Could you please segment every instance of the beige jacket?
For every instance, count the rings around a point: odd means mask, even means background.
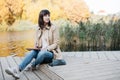
[[[47,50],[50,51],[52,51],[54,54],[54,59],[62,59],[62,56],[61,51],[59,47],[59,33],[58,28],[53,25],[50,27],[45,28],[45,30],[41,30],[38,26],[36,32],[36,36],[35,45],[41,48],[42,48],[42,42],[41,44],[42,40],[41,38],[42,34],[43,33],[41,32],[46,30],[47,34],[44,36],[47,36],[48,40],[47,41],[49,42],[47,42],[49,46],[47,46]]]

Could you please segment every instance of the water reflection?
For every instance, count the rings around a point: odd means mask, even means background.
[[[34,45],[34,31],[23,31],[21,32],[0,32],[0,37],[1,35],[0,40],[0,56],[7,56],[13,54],[17,54],[18,56],[22,56],[27,52],[26,48],[29,47],[33,47]]]

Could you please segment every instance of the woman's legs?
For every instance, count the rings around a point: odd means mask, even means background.
[[[52,62],[53,57],[53,53],[48,51],[40,51],[37,56],[35,60],[32,64],[33,67],[34,65],[34,67],[39,64],[44,63],[48,63]]]
[[[21,78],[20,77],[19,72],[20,74],[20,70],[21,71],[30,63],[33,58],[36,58],[39,51],[32,50],[32,51],[27,54],[24,59],[18,67],[9,68],[5,69],[5,72],[10,75],[11,75],[17,79]]]
[[[23,68],[24,70],[26,66],[31,62],[33,58],[36,58],[38,53],[40,52],[36,50],[33,50],[29,52],[25,57],[19,66],[19,68],[22,72]]]

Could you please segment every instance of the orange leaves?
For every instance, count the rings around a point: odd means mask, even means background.
[[[89,17],[90,15],[89,9],[88,8],[85,2],[83,1],[85,0],[50,0],[53,2],[51,4],[53,5],[49,7],[51,7],[50,11],[51,9],[51,13],[55,15],[52,15],[52,19],[56,19],[61,18],[68,19],[74,22],[78,22],[82,20],[83,21]]]
[[[9,12],[12,12],[10,13],[16,16],[20,16],[24,5],[23,2],[23,0],[6,0],[6,5],[9,9]]]
[[[53,20],[61,18],[63,18],[63,11],[64,10],[60,9],[59,4],[58,5],[59,0],[58,1],[54,0],[43,0],[45,1],[41,0],[36,0],[35,2],[29,1],[31,0],[27,0],[24,2],[25,4],[24,8],[26,12],[25,13],[25,14],[21,16],[26,16],[27,18],[28,19],[34,22],[35,23],[37,23],[38,17],[40,10],[45,9],[46,9],[50,10],[51,14],[51,19]]]
[[[67,18],[74,22],[78,22],[83,20],[89,17],[90,15],[90,14],[89,10],[87,6],[83,0],[72,0],[70,4],[67,6],[66,7],[65,12],[67,16]]]
[[[5,21],[8,25],[12,25],[14,23],[15,19],[21,16],[22,14],[23,0],[0,0],[0,7],[1,11],[0,9],[0,15],[2,19],[2,21]]]
[[[37,23],[38,15],[40,10],[43,9],[49,9],[51,13],[51,19],[54,20],[61,18],[68,19],[74,22],[78,22],[82,20],[84,20],[90,16],[90,13],[87,6],[83,0],[43,0],[45,1],[41,0],[37,0],[34,2],[33,2],[30,0],[26,0],[25,6],[26,12],[26,16],[35,23]]]
[[[13,24],[14,22],[14,20],[19,19],[26,19],[30,20],[35,23],[37,23],[38,17],[40,10],[45,9],[49,9],[51,13],[51,19],[54,20],[61,18],[68,19],[74,22],[78,22],[82,20],[84,20],[90,16],[90,13],[87,6],[83,0],[0,0],[0,24],[2,21],[6,21],[8,23]]]
[[[4,0],[0,0],[0,23],[2,23],[4,15],[4,13],[6,10],[5,8],[4,10],[5,6],[5,1]]]

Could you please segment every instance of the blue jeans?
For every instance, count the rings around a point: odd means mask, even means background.
[[[25,68],[35,57],[35,61],[33,63],[32,61],[32,66],[34,66],[34,67],[39,64],[44,63],[51,63],[54,55],[53,54],[52,52],[46,51],[41,51],[33,50],[29,52],[25,57],[19,66],[20,71],[21,70],[25,69]]]

